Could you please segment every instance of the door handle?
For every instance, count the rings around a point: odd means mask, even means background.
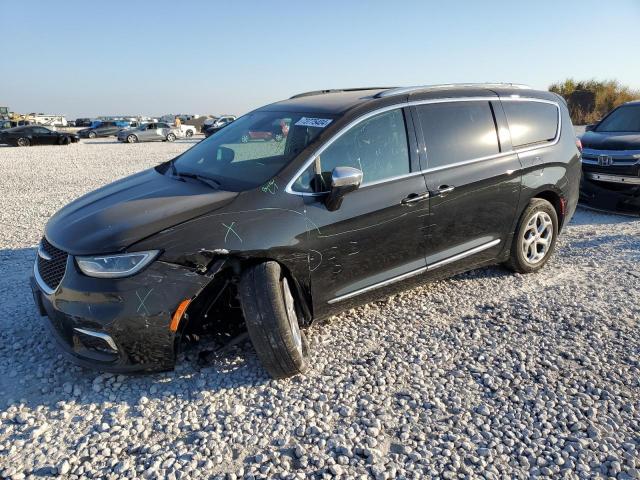
[[[433,194],[434,196],[439,195],[443,195],[451,192],[456,188],[453,186],[445,185],[441,185]]]
[[[401,202],[402,205],[409,205],[428,199],[430,195],[429,192],[424,192],[420,194],[413,193],[403,199]]]

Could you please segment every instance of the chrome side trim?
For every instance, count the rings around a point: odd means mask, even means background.
[[[464,258],[480,252],[487,249],[499,244],[501,240],[500,239],[496,239],[487,243],[447,258],[435,263],[428,266],[426,270],[431,271],[443,266],[454,262]]]
[[[37,259],[35,260],[33,269],[34,277],[39,288],[47,295],[52,295],[55,291],[56,290],[50,288],[44,281],[41,277],[40,275],[37,267],[38,263]],[[66,270],[65,273],[66,275]]]
[[[111,349],[117,352],[118,349],[114,341],[111,336],[105,333],[93,331],[77,327],[73,329],[78,332],[86,335],[95,337],[101,339],[107,343]]]
[[[597,181],[622,184],[640,185],[640,177],[634,177],[617,175],[613,175],[594,173],[589,172],[585,174],[587,178]]]
[[[338,302],[361,294],[379,288],[389,285],[414,276],[418,275],[427,271],[427,266],[411,271],[376,284],[371,285],[332,299],[327,302],[330,304],[336,303]]]
[[[546,103],[556,106],[558,113],[558,126],[555,138],[551,141],[529,146],[522,147],[499,153],[494,155],[467,160],[452,164],[429,168],[419,171],[411,172],[407,174],[362,184],[360,188],[389,182],[408,177],[461,166],[534,150],[555,145],[559,142],[562,131],[561,109],[558,103],[550,100],[516,96],[509,97],[488,96],[484,97],[449,97],[400,103],[380,108],[366,113],[350,122],[342,128],[331,138],[316,150],[303,164],[296,172],[285,188],[285,192],[293,195],[314,197],[323,195],[323,193],[301,192],[293,190],[293,185],[302,173],[309,167],[316,157],[322,154],[328,147],[349,130],[358,124],[376,115],[397,109],[427,104],[475,101],[517,101]]]
[[[333,304],[352,297],[395,283],[414,276],[419,275],[425,272],[434,270],[443,266],[480,252],[501,243],[499,238],[494,240],[479,246],[452,256],[428,266],[423,267],[366,287],[354,291],[338,297],[336,297],[328,301],[329,304]]]

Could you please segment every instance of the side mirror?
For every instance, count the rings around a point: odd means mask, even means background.
[[[344,196],[349,193],[358,189],[362,181],[363,173],[358,169],[351,167],[335,167],[332,172],[331,177],[331,189],[326,198],[325,199],[325,205],[329,211],[334,211],[340,208]]]
[[[597,124],[592,124],[586,125],[585,130],[586,131],[594,131],[598,124],[596,123]]]

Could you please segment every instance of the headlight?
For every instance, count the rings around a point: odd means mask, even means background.
[[[112,255],[76,257],[76,262],[80,270],[86,275],[91,277],[108,278],[119,278],[134,275],[154,260],[160,251],[149,251]]]

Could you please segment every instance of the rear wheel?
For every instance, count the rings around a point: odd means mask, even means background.
[[[242,134],[241,141],[243,143],[248,143],[249,141],[249,136],[248,134],[244,134],[243,136]]]
[[[186,131],[185,135],[187,138],[191,138],[193,135],[194,134],[192,130],[190,130],[190,129]]]
[[[554,251],[558,233],[558,219],[556,209],[546,200],[533,197],[521,217],[512,244],[510,258],[506,263],[507,267],[519,273],[530,273],[540,270],[546,263]]]
[[[274,136],[276,142],[281,142],[283,139],[283,134],[279,134],[281,133],[277,134],[276,133],[275,138]]]
[[[97,134],[94,132],[92,131],[88,133],[88,137],[91,139],[92,139],[96,138]]]
[[[259,359],[271,376],[275,378],[284,378],[304,372],[308,365],[309,352],[305,337],[299,326],[296,304],[289,281],[278,263],[269,261],[250,268],[243,273],[239,287],[240,299],[248,332]]]
[[[26,147],[30,146],[30,140],[27,138],[23,138],[21,137],[16,141],[16,145],[20,147]]]
[[[166,140],[170,142],[174,142],[176,139],[176,135],[173,133],[169,133],[166,138]]]

